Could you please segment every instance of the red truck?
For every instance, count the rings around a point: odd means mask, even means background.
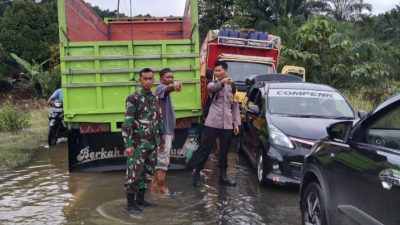
[[[275,74],[277,73],[281,43],[280,37],[265,33],[252,30],[228,30],[223,29],[219,30],[211,30],[206,37],[201,48],[201,72],[202,94],[202,105],[204,105],[208,96],[208,92],[206,87],[208,82],[213,79],[212,71],[215,61],[219,60],[226,61],[228,65],[229,76],[234,80],[238,90],[238,97],[240,102],[245,101],[245,91],[247,90],[246,79],[254,77],[258,75]],[[300,76],[304,81],[305,77],[305,71],[303,67],[285,66],[282,73]]]

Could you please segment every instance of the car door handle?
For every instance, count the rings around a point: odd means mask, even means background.
[[[382,171],[381,171],[379,175],[379,180],[381,181],[383,188],[390,191],[393,185],[398,186],[400,186],[400,171],[391,169],[386,169]]]

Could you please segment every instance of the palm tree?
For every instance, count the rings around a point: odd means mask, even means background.
[[[395,5],[397,6],[390,11],[377,17],[376,16],[377,23],[375,26],[376,32],[381,40],[390,40],[397,44],[397,46],[400,46],[400,5]]]
[[[304,14],[303,9],[304,9],[303,5],[307,4],[307,0],[235,0],[232,6],[233,16],[229,22],[235,27],[242,27],[253,28],[257,30],[268,30],[274,24],[276,25],[282,18],[286,18],[295,15]]]
[[[364,3],[364,1],[362,0],[322,0],[321,2],[327,3],[326,4],[326,10],[327,14],[333,16],[335,19],[340,20],[355,20],[359,19],[363,16],[365,11],[371,12],[372,10],[372,5],[368,3]]]

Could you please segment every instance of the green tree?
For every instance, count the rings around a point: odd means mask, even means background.
[[[372,102],[376,104],[386,99],[400,90],[399,82],[399,78],[395,63],[393,60],[400,55],[400,53],[397,49],[393,49],[393,45],[389,43],[378,43],[373,38],[360,40],[352,44],[351,48],[349,48],[349,53],[353,56],[349,66],[352,70],[350,74],[353,80],[353,89],[365,96]],[[400,61],[396,60],[397,64]]]
[[[349,72],[345,65],[347,55],[345,53],[350,43],[343,34],[337,32],[337,31],[328,20],[317,18],[302,26],[295,35],[294,45],[283,49],[282,56],[284,61],[290,64],[300,65],[306,67],[307,75],[308,80],[317,83],[323,83],[337,87],[346,84],[347,76],[345,74]]]
[[[371,12],[372,10],[372,5],[368,3],[366,3],[362,0],[322,0],[320,1],[326,3],[326,12],[333,17],[338,20],[357,20],[361,19],[367,15],[364,12],[364,10]]]
[[[18,56],[14,53],[10,53],[11,57],[21,66],[26,73],[22,77],[25,81],[26,83],[32,87],[34,87],[38,82],[38,76],[43,70],[43,65],[49,60],[44,61],[44,62],[39,64],[34,60],[30,63],[24,59]]]
[[[51,2],[43,3],[35,3],[34,1],[22,0],[14,0],[11,4],[5,7],[2,17],[0,17],[0,41],[7,52],[14,52],[24,58],[29,59],[33,59],[37,61],[42,61],[50,57],[50,51],[49,46],[52,44],[58,43],[58,36],[57,13]]]
[[[199,0],[199,24],[200,40],[203,40],[207,34],[209,30],[218,29],[222,27],[233,17],[232,8],[234,0]]]
[[[117,10],[110,11],[109,9],[104,10],[102,9],[98,6],[92,6],[93,10],[95,11],[98,16],[104,19],[105,18],[110,18],[117,17],[118,12],[117,11]],[[119,14],[120,17],[125,17],[125,15],[120,13]]]
[[[10,67],[8,64],[9,62],[9,58],[8,54],[4,49],[2,46],[1,42],[0,45],[0,94],[3,93],[4,93],[12,89],[12,86],[6,78],[5,74],[9,71]]]
[[[44,65],[52,59],[48,59],[40,63],[34,62],[30,63],[14,54],[15,53],[11,53],[11,57],[27,72],[20,77],[31,87],[34,93],[32,94],[40,94],[36,92],[35,88],[39,85],[41,92],[41,96],[49,96],[57,87],[59,83],[61,78],[60,73],[61,73],[59,64],[54,66],[54,68],[47,70],[44,69]]]
[[[7,5],[10,5],[12,1],[10,0],[0,0],[0,17],[3,13],[3,12]]]
[[[3,79],[5,74],[9,67],[7,64],[7,62],[9,59],[8,54],[3,47],[1,43],[0,44],[0,80],[2,80]]]
[[[302,15],[298,15],[290,17],[283,18],[280,20],[276,26],[271,26],[271,28],[267,30],[270,33],[278,36],[281,37],[282,42],[286,47],[295,46],[296,44],[296,35],[297,31],[306,21],[306,17]]]
[[[397,5],[396,7],[389,12],[387,12],[376,17],[375,20],[376,21],[374,25],[375,29],[371,29],[370,23],[363,27],[364,30],[368,26],[370,27],[369,31],[370,30],[374,31],[378,39],[384,41],[391,41],[396,44],[399,49],[400,45],[400,5]]]
[[[306,67],[308,81],[327,84],[351,93],[358,93],[375,105],[392,95],[400,91],[399,75],[400,67],[400,50],[393,41],[377,41],[374,37],[374,33],[370,31],[365,34],[358,23],[343,22],[332,19],[321,17],[317,17],[302,26],[295,34],[295,40],[288,43],[290,45],[282,47],[281,60],[281,64],[293,64]],[[374,24],[373,20],[367,23]],[[375,28],[371,25],[370,29]]]
[[[61,75],[60,77],[61,71],[60,72],[60,67],[59,65],[55,67],[48,71],[44,71],[38,75],[38,83],[40,84],[42,92],[42,95],[48,97],[54,92],[60,84],[61,80]]]
[[[317,1],[295,0],[266,0],[262,1],[256,0],[236,0],[232,8],[234,17],[230,20],[229,25],[233,27],[243,28],[241,27],[249,28],[253,28],[260,31],[270,31],[272,26],[281,28],[279,24],[281,20],[286,20],[290,18],[299,18],[299,16],[304,16],[300,18],[307,18],[309,15],[318,13],[325,7],[324,3]]]

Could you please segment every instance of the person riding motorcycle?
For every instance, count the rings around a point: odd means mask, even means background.
[[[63,120],[63,111],[62,106],[63,108],[62,100],[63,102],[62,90],[63,89],[59,88],[57,90],[53,92],[53,93],[48,100],[49,105],[51,105],[51,108],[49,114],[49,123],[48,142],[49,146],[56,145],[57,143],[58,138],[65,136],[66,130],[66,126]]]
[[[50,105],[52,102],[53,101],[57,101],[57,100],[61,102],[63,101],[62,89],[60,88],[58,88],[58,89],[54,91],[52,95],[49,97],[48,102]]]

